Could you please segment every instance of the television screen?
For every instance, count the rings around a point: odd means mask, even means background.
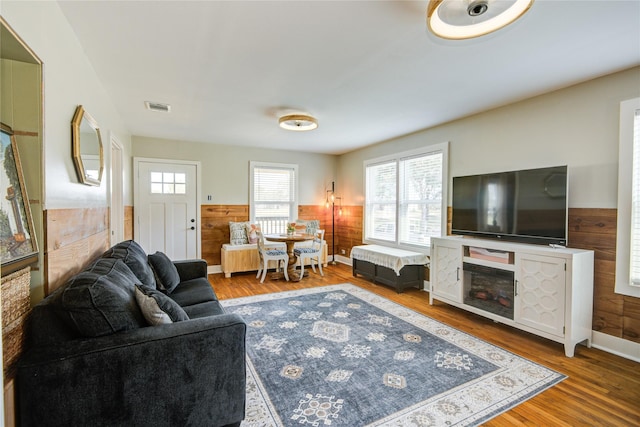
[[[453,177],[452,204],[453,211],[452,222],[452,233],[546,244],[566,245],[567,227],[567,165],[543,168],[457,177]]]

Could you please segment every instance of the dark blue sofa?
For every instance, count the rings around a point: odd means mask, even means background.
[[[157,253],[148,257],[135,241],[126,241],[112,247],[89,267],[34,307],[30,316],[27,332],[28,347],[19,361],[16,382],[20,426],[238,426],[245,414],[245,323],[239,315],[225,313],[207,279],[207,266],[204,260],[165,262]],[[152,320],[160,318],[162,324],[150,326],[148,309],[143,309],[143,302],[150,302],[156,311]]]

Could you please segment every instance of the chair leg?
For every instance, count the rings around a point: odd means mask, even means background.
[[[289,282],[288,269],[288,260],[285,259],[284,262],[284,276],[287,282],[288,280]],[[278,265],[280,264],[278,261]]]
[[[320,256],[317,257],[319,258],[316,258],[318,266],[319,271],[321,276],[324,276],[322,268],[322,264],[320,258]]]
[[[303,278],[304,276],[304,272],[305,258],[301,257],[299,257],[300,267],[300,278]]]
[[[265,279],[267,272],[267,267],[266,262],[265,260],[265,265],[263,266],[262,275],[260,282],[261,283],[263,283]]]

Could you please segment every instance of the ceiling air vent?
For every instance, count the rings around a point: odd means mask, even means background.
[[[152,111],[163,112],[170,112],[171,107],[169,104],[165,104],[156,102],[145,101],[146,108]]]

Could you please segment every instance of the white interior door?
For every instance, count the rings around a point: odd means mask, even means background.
[[[163,252],[173,260],[200,258],[198,193],[199,189],[198,175],[199,162],[184,162],[178,161],[134,158],[137,182],[134,186],[134,209],[137,220],[134,229],[135,238],[147,253]]]

